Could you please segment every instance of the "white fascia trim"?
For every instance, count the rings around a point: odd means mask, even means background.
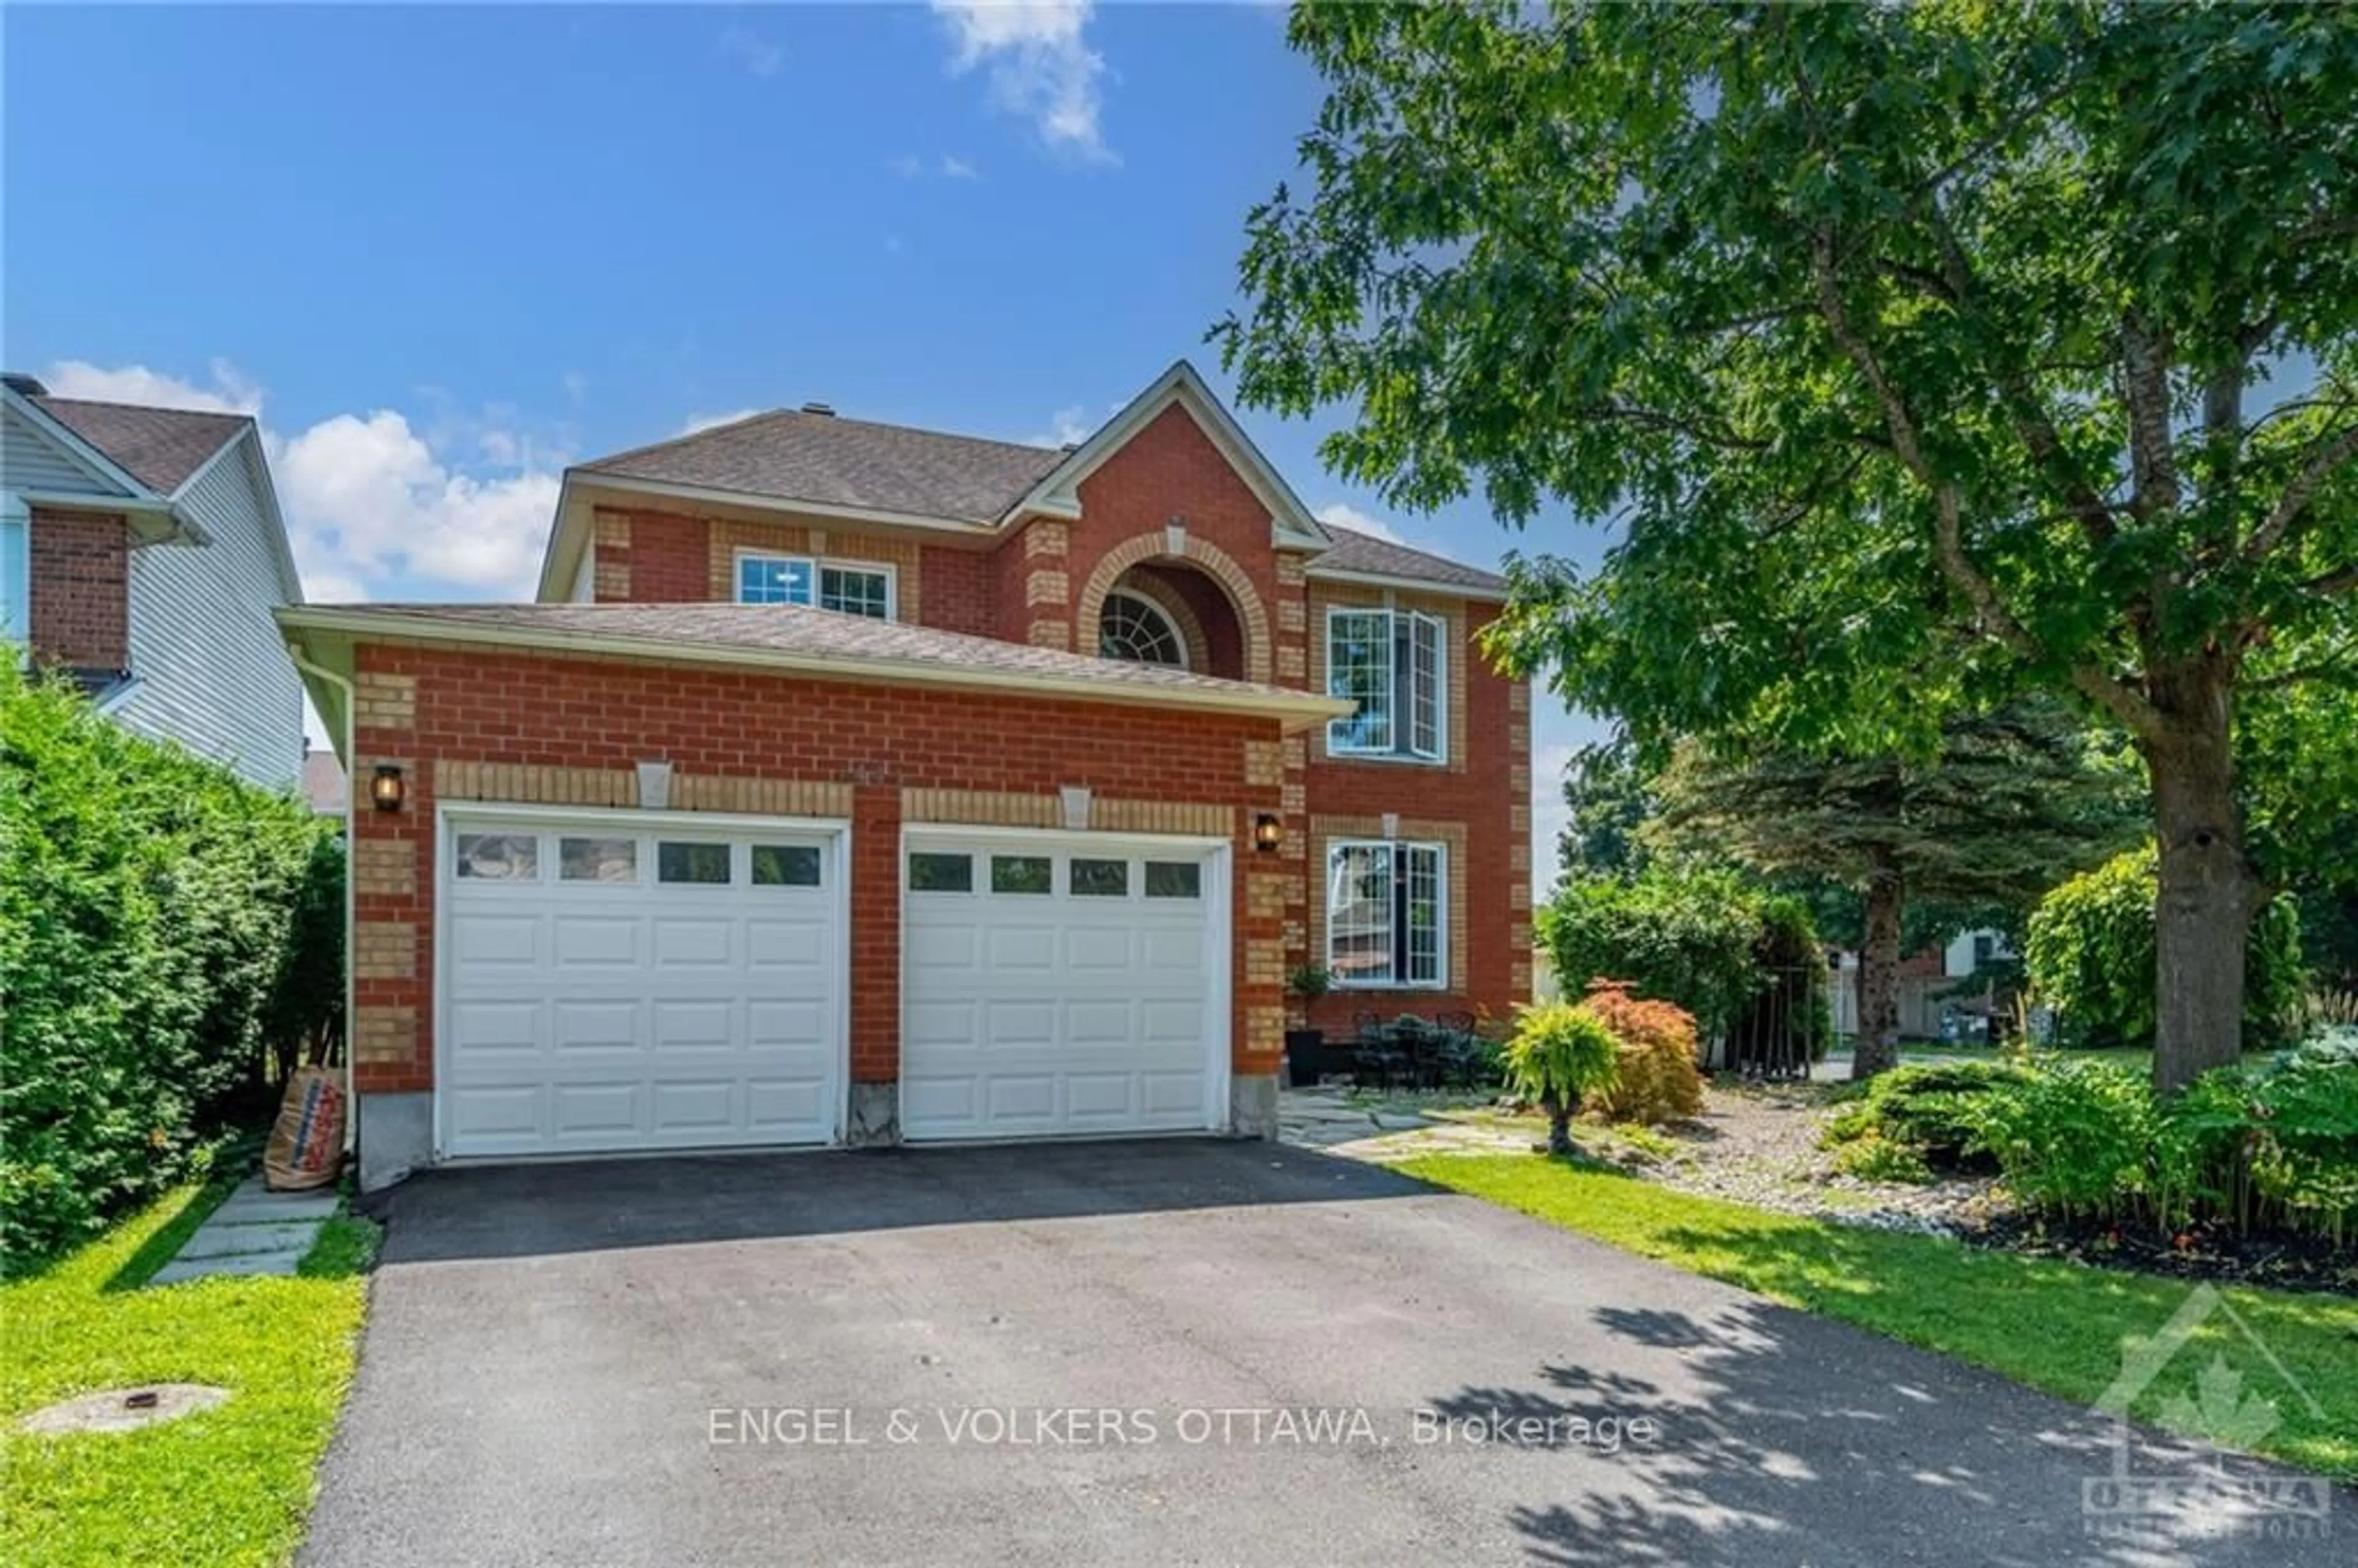
[[[1312,579],[1414,592],[1427,596],[1493,603],[1506,603],[1509,598],[1506,590],[1387,575],[1321,568],[1314,562],[1305,568],[1305,576]]]
[[[634,661],[748,667],[826,680],[990,689],[1007,693],[1127,706],[1170,707],[1278,718],[1289,732],[1350,713],[1352,705],[1306,694],[1246,692],[1238,694],[1119,683],[1106,679],[981,669],[951,665],[796,653],[720,644],[680,643],[542,629],[476,625],[330,606],[288,606],[273,612],[286,637],[308,631],[356,640],[394,639],[617,657]]]
[[[175,506],[158,499],[27,490],[9,492],[27,505],[57,511],[121,514],[133,535],[131,546],[135,548],[156,546],[202,546],[211,543],[210,535]]]
[[[1334,541],[1187,361],[1179,360],[1101,427],[1001,517],[1002,524],[1029,514],[1070,520],[1080,516],[1078,485],[1172,402],[1181,402],[1219,451],[1271,511],[1273,543],[1280,547],[1325,548]]]
[[[124,496],[152,502],[163,501],[149,488],[32,400],[11,387],[0,385],[0,398],[29,422],[38,431],[96,477],[119,488]]]

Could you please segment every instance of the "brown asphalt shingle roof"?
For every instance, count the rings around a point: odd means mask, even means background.
[[[579,471],[741,493],[770,499],[835,505],[987,524],[997,521],[1066,458],[1065,450],[782,409],[581,465]],[[1506,588],[1498,575],[1327,524],[1335,546],[1313,558],[1310,569],[1364,573],[1495,593]]]
[[[1101,659],[1062,651],[807,607],[700,602],[670,604],[357,604],[321,608],[339,623],[382,622],[383,635],[400,636],[406,628],[463,626],[486,631],[562,634],[645,643],[651,655],[690,646],[771,651],[805,659],[838,658],[850,663],[953,667],[1012,676],[1085,681],[1109,687],[1217,696],[1310,698],[1302,691],[1216,677],[1163,666]]]
[[[41,395],[31,401],[153,491],[169,496],[209,459],[252,423],[247,416],[164,408]]]
[[[1499,593],[1507,588],[1503,577],[1422,551],[1327,523],[1325,526],[1335,541],[1331,548],[1311,558],[1308,568],[1311,573],[1343,572],[1395,578]]]
[[[581,465],[584,471],[770,497],[984,524],[994,522],[1066,456],[1060,450],[782,409]]]

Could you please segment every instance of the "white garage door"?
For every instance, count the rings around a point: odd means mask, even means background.
[[[717,831],[698,823],[648,827],[645,816],[557,821],[454,814],[446,827],[441,968],[444,997],[437,1076],[438,1148],[449,1158],[827,1142],[838,1137],[844,1093],[844,908],[838,833],[803,824]]]
[[[1226,1124],[1229,923],[1219,844],[1127,842],[1088,836],[1008,833],[985,839],[910,833],[903,847],[903,1022],[900,1116],[903,1136],[912,1140],[1202,1130]]]

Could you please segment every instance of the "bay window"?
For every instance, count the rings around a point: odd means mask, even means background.
[[[1329,845],[1327,872],[1326,966],[1336,988],[1410,987],[1437,989],[1445,986],[1444,847],[1436,843],[1338,841]]]
[[[1329,754],[1437,762],[1444,760],[1443,693],[1447,671],[1443,619],[1428,613],[1381,609],[1334,608],[1327,612],[1327,694],[1357,704],[1355,713],[1329,723]]]

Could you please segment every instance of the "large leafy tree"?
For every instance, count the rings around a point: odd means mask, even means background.
[[[1293,12],[1290,38],[1325,78],[1326,100],[1300,148],[1309,189],[1281,189],[1249,217],[1242,311],[1216,329],[1246,403],[1296,413],[1342,402],[1357,417],[1324,445],[1329,465],[1412,509],[1479,492],[1518,524],[1552,501],[1611,529],[1607,558],[1591,576],[1545,558],[1520,567],[1497,647],[1646,741],[1682,732],[1865,752],[1922,744],[1959,694],[2058,691],[2121,729],[2144,760],[2160,855],[2157,1076],[2171,1087],[2238,1051],[2244,940],[2270,874],[2250,859],[2234,759],[2238,712],[2257,697],[2348,676],[2358,572],[2358,13],[2342,6],[1945,4],[1810,7],[1613,4],[1379,6],[1314,0]]]
[[[1859,979],[1861,1017],[1852,1076],[1866,1078],[1897,1065],[1899,1027],[1898,974],[1905,917],[1910,899],[2028,910],[2045,890],[2124,845],[2134,808],[2119,772],[2092,752],[2083,730],[2047,705],[2024,704],[1994,713],[1963,715],[1946,723],[1932,752],[1862,757],[1781,754],[1728,763],[1685,746],[1655,784],[1663,806],[1646,836],[1666,847],[1735,857],[1768,874],[1811,873],[1833,878],[1860,893],[1864,907]]]
[[[1568,818],[1559,837],[1558,852],[1563,870],[1570,875],[1635,875],[1645,868],[1649,852],[1639,832],[1656,810],[1650,776],[1636,748],[1624,736],[1583,746],[1573,754],[1564,770],[1563,790]]]

